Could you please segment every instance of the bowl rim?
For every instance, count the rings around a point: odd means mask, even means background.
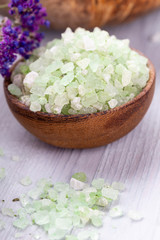
[[[150,60],[150,59],[145,56],[144,54],[137,50],[132,48],[132,49],[148,59],[149,77],[149,78],[146,85],[138,95],[126,103],[109,110],[101,111],[93,113],[67,115],[61,114],[46,113],[41,111],[35,112],[31,111],[28,106],[27,106],[21,102],[19,100],[16,96],[12,95],[8,90],[8,85],[11,83],[10,78],[5,78],[4,81],[4,89],[5,93],[12,103],[18,107],[19,108],[26,111],[27,112],[31,115],[44,118],[47,117],[47,118],[62,119],[62,118],[67,120],[68,119],[82,118],[86,118],[94,116],[99,116],[107,114],[111,114],[114,112],[116,112],[122,109],[124,109],[138,101],[141,98],[149,91],[155,81],[156,75],[155,67],[154,66]],[[19,61],[15,63],[11,69],[12,72],[16,66],[21,60],[19,60]]]

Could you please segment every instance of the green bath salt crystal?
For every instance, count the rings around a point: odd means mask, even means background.
[[[0,156],[4,156],[4,152],[2,148],[0,148]]]
[[[19,156],[15,155],[14,154],[11,158],[12,160],[16,162],[20,161],[20,160]]]
[[[4,230],[5,226],[5,224],[1,218],[0,220],[0,231]]]
[[[92,186],[96,188],[97,189],[102,189],[102,188],[104,185],[104,179],[100,178],[101,179],[96,179],[92,181]]]
[[[149,69],[147,66],[147,59],[136,52],[129,47],[129,40],[119,40],[114,36],[110,36],[106,31],[96,28],[92,32],[79,28],[74,32],[68,27],[60,39],[56,39],[48,43],[46,47],[40,48],[34,52],[32,57],[17,66],[12,75],[12,83],[8,87],[9,92],[19,98],[21,102],[30,108],[32,112],[42,111],[48,113],[69,115],[70,114],[81,114],[92,113],[112,109],[129,101],[139,94],[146,85],[149,78]]]
[[[22,92],[20,88],[14,84],[10,84],[8,87],[9,92],[13,95],[17,96],[18,97],[22,96]]]
[[[110,217],[115,218],[116,218],[120,217],[124,215],[124,213],[120,206],[116,206],[112,208],[111,208],[109,212]]]
[[[128,216],[131,220],[136,221],[140,221],[144,218],[143,217],[139,212],[132,210],[131,209],[128,213]]]
[[[13,209],[9,208],[2,208],[1,211],[4,216],[7,216],[14,217],[15,213],[14,213]]]
[[[22,178],[20,181],[21,184],[25,186],[31,185],[32,183],[32,179],[31,181],[30,177],[27,176],[27,177]]]
[[[73,176],[72,174],[72,178],[74,178],[82,182],[86,182],[87,181],[87,177],[85,173],[81,172],[77,173],[76,172]]]
[[[18,232],[14,234],[16,235],[15,236],[14,235],[15,239],[19,239],[17,238],[22,239],[24,238],[24,233]]]
[[[13,226],[22,230],[25,230],[23,229],[27,228],[27,225],[28,227],[30,223],[28,219],[26,218],[20,218],[13,221]]]
[[[0,168],[0,181],[4,179],[6,175],[5,170],[5,168]]]

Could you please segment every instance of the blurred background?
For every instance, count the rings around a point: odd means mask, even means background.
[[[48,18],[51,24],[50,30],[46,33],[46,37],[45,42],[56,37],[60,37],[60,33],[70,26],[73,30],[79,27],[83,27],[87,29],[91,29],[97,26],[102,28],[106,30],[111,34],[115,34],[118,38],[129,38],[131,41],[131,46],[136,48],[140,50],[150,57],[154,64],[159,68],[159,59],[160,27],[160,0],[62,0],[39,0],[47,10]],[[8,9],[0,9],[0,15],[7,15]],[[9,3],[9,0],[0,0],[0,5]]]
[[[134,18],[138,15],[143,14],[147,12],[160,6],[160,0],[39,0],[43,5],[47,9],[48,17],[51,23],[51,27],[58,30],[63,30],[67,27],[74,29],[78,27],[82,27],[90,29],[96,26],[103,26],[108,23],[117,24]],[[9,3],[9,0],[0,0],[0,4],[5,4]],[[7,13],[7,8],[6,11],[2,10],[1,9],[1,13]]]

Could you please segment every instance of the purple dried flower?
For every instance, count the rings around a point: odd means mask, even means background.
[[[16,14],[18,11],[19,16],[19,20],[21,23],[22,28],[27,29],[31,32],[38,31],[40,26],[40,25],[44,25],[47,24],[48,26],[48,20],[46,23],[45,17],[47,16],[46,11],[46,9],[41,6],[43,5],[39,3],[39,0],[12,0],[9,6],[11,8],[10,13],[12,15]]]
[[[11,21],[5,18],[1,26],[1,31],[0,54],[0,73],[3,76],[9,76],[9,69],[15,60],[18,53],[22,56],[27,59],[31,54],[33,50],[40,46],[40,43],[44,36],[43,34],[39,32],[40,26],[43,25],[49,27],[49,22],[44,18],[47,16],[46,11],[39,2],[39,0],[11,0],[11,3],[9,3],[10,11],[8,12],[16,18],[12,25]]]
[[[1,35],[2,40],[0,43],[0,74],[2,74],[2,76],[8,76],[9,74],[9,68],[16,58],[16,51],[18,44],[18,40],[17,42],[18,37],[18,33],[19,31],[18,27],[14,27],[13,29],[11,21],[6,18],[5,18],[2,24],[2,28]]]

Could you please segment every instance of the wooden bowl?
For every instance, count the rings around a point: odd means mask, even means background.
[[[160,0],[41,0],[41,2],[46,9],[47,9],[48,17],[51,23],[51,27],[55,29],[59,29],[63,30],[67,27],[74,29],[78,27],[83,27],[88,29],[92,28],[96,26],[102,26],[106,24],[111,22],[118,23],[122,22],[128,19],[134,18],[136,16],[158,7],[160,6]],[[10,0],[0,0],[0,4],[10,3]],[[0,13],[6,14],[6,11],[4,9],[0,9]]]
[[[67,148],[89,148],[96,147],[108,144],[122,137],[136,127],[143,117],[148,109],[153,97],[155,85],[155,70],[153,65],[148,59],[148,64],[150,71],[150,76],[146,86],[134,99],[120,106],[108,111],[105,111],[92,114],[66,115],[57,115],[40,112],[35,113],[29,110],[29,108],[23,104],[14,96],[10,94],[8,90],[8,86],[10,83],[10,79],[5,79],[4,84],[4,88],[6,99],[11,111],[20,124],[24,126],[28,131],[43,141],[47,143],[51,144],[55,146]]]

